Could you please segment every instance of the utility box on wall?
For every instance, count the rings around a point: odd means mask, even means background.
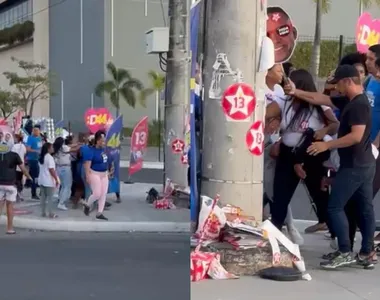
[[[154,27],[156,28],[152,28],[146,32],[146,53],[149,54],[156,54],[168,52],[169,48],[169,28],[167,27]]]

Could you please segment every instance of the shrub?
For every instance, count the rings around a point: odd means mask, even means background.
[[[331,70],[335,69],[339,61],[339,41],[331,40],[321,40],[321,53],[320,60],[319,77],[327,77]],[[312,48],[313,43],[309,41],[305,41],[301,42],[298,42],[295,50],[292,57],[291,61],[297,69],[298,68],[309,69],[311,60]],[[343,51],[343,55],[356,51],[356,44],[345,44]]]
[[[34,32],[34,23],[31,21],[26,21],[23,23],[16,24],[14,25],[0,30],[0,46],[2,46],[6,45],[10,46],[17,42],[22,42],[32,37]]]

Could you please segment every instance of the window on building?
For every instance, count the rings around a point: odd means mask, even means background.
[[[34,0],[25,0],[13,6],[2,11],[0,11],[0,30],[6,28],[6,27],[10,27],[18,23],[22,23],[28,20],[32,20],[33,18],[33,10],[32,1]]]

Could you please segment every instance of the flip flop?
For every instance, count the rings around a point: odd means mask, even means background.
[[[56,214],[51,214],[50,213],[49,218],[53,219],[58,218],[58,215]]]
[[[6,234],[8,235],[12,235],[16,234],[16,231],[12,230],[11,231],[7,231]]]

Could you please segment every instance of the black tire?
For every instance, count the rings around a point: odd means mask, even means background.
[[[269,268],[263,269],[258,272],[258,274],[261,278],[266,279],[278,281],[297,281],[302,279],[302,273],[297,270],[293,268],[285,267],[271,267]]]

